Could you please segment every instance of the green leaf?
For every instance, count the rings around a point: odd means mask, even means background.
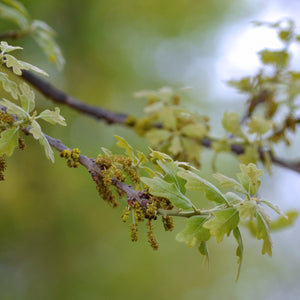
[[[278,218],[272,221],[271,220],[270,228],[272,231],[279,230],[283,229],[290,226],[294,223],[297,218],[299,214],[298,211],[290,210],[292,211],[288,211],[284,214],[288,217],[286,218],[281,216]]]
[[[278,50],[280,51],[272,50],[268,50],[266,49],[259,52],[258,53],[259,56],[263,64],[268,65],[273,65],[276,67],[286,67],[289,61],[289,55],[287,51],[285,50]]]
[[[20,97],[21,101],[22,107],[27,113],[30,113],[35,107],[35,95],[32,89],[25,83],[23,83],[19,85],[22,93]]]
[[[176,239],[177,241],[186,243],[188,247],[193,248],[191,247],[197,246],[199,247],[201,242],[204,241],[208,241],[210,238],[210,233],[208,229],[203,227],[203,225],[208,219],[208,217],[200,216],[193,216],[189,218],[188,218],[185,223],[185,229],[177,234]]]
[[[247,124],[249,130],[247,131],[251,134],[256,133],[254,134],[262,135],[268,132],[272,127],[272,121],[265,118],[264,116],[259,115],[257,116],[252,116],[250,122],[247,123]]]
[[[28,13],[26,9],[23,4],[18,1],[14,0],[1,0],[4,2],[7,4],[8,4],[13,7],[25,16],[28,16]]]
[[[201,241],[199,246],[198,249],[201,255],[202,254],[205,258],[205,260],[203,261],[203,265],[205,268],[205,265],[209,264],[209,254],[207,244],[207,242],[203,241]]]
[[[208,132],[208,131],[207,127],[201,124],[188,124],[181,129],[181,133],[188,137],[197,138],[202,138],[206,136]]]
[[[164,162],[160,160],[158,160],[157,163],[161,169],[165,172],[166,176],[165,175],[164,180],[170,183],[174,183],[179,189],[183,194],[185,194],[186,190],[184,186],[186,181],[177,175],[178,172],[183,170],[184,169],[180,167],[173,161],[168,161]]]
[[[0,99],[0,105],[1,105],[7,108],[7,113],[12,114],[16,114],[19,119],[23,119],[30,116],[23,110],[23,108],[19,106],[8,100],[4,99]]]
[[[238,182],[234,179],[226,176],[220,173],[217,173],[213,174],[213,177],[218,180],[221,186],[225,188],[232,188],[238,192],[243,193],[245,193],[245,190],[243,186]]]
[[[162,152],[151,150],[150,156],[152,160],[157,160],[155,159],[162,160],[166,160],[173,161],[173,159],[168,155]]]
[[[237,227],[233,229],[233,234],[238,244],[238,246],[236,250],[236,254],[238,258],[238,263],[239,265],[236,280],[238,280],[240,273],[241,268],[243,259],[243,244],[242,237],[240,232],[239,227]]]
[[[0,72],[0,80],[2,83],[3,87],[6,92],[10,93],[12,97],[16,100],[18,99],[19,93],[18,87],[17,84],[9,79],[7,74]]]
[[[143,153],[139,151],[137,151],[138,161],[139,159],[139,164],[144,164],[148,162],[148,160],[144,153]]]
[[[238,156],[238,161],[239,159],[240,163],[246,164],[246,165],[250,163],[256,163],[259,159],[259,154],[257,145],[253,144],[245,147],[245,149],[244,154]]]
[[[55,41],[54,36],[55,36],[55,32],[49,25],[42,21],[38,20],[34,20],[32,24],[32,29],[33,27],[34,32],[33,36],[35,40],[47,56],[50,62],[55,63],[58,69],[60,70],[64,67],[65,61],[64,57],[63,57],[61,49]]]
[[[270,256],[272,256],[272,243],[270,235],[270,220],[269,216],[265,213],[264,209],[259,205],[258,204],[256,212],[257,226],[257,239],[263,239],[262,254],[266,253]]]
[[[57,107],[55,107],[55,111],[45,110],[36,118],[41,118],[46,121],[52,124],[56,124],[57,123],[63,126],[66,126],[65,118],[64,117],[60,115],[60,109]]]
[[[24,49],[22,47],[14,46],[7,45],[9,44],[5,41],[1,41],[0,46],[0,48],[3,54],[7,52],[9,52],[20,49]]]
[[[126,150],[126,155],[131,158],[132,158],[134,157],[134,153],[133,148],[129,145],[125,139],[117,135],[114,135],[114,137],[119,141],[116,144],[117,146]]]
[[[176,126],[176,118],[174,114],[174,109],[171,107],[163,107],[159,112],[159,117],[160,117],[165,128],[175,130]]]
[[[237,206],[238,211],[239,209],[239,214],[241,218],[246,219],[246,218],[250,218],[251,221],[256,215],[257,203],[252,197],[250,200],[246,200],[239,204],[239,206]]]
[[[31,124],[32,128],[29,131],[33,136],[35,139],[39,140],[40,143],[44,148],[45,153],[47,158],[51,160],[54,164],[54,154],[52,149],[48,142],[48,141],[43,133],[42,133],[40,125],[34,120],[33,120]]]
[[[40,139],[43,135],[41,128],[38,122],[34,120],[33,120],[31,124],[32,128],[29,131],[33,136],[35,139]]]
[[[256,194],[260,186],[261,182],[259,179],[263,174],[263,170],[257,169],[256,165],[252,163],[248,164],[249,165],[240,164],[240,168],[242,172],[242,173],[237,174],[238,179],[242,185],[245,189],[247,191],[252,195]]]
[[[228,202],[225,196],[220,192],[218,188],[213,185],[209,182],[202,178],[196,174],[190,171],[184,170],[186,171],[181,171],[177,173],[178,176],[186,180],[187,182],[185,186],[187,190],[197,191],[204,191],[206,194],[206,198],[211,201],[213,201],[219,203],[226,203],[228,206]]]
[[[176,156],[178,154],[183,151],[182,145],[181,143],[181,139],[178,135],[174,135],[171,141],[170,147],[169,145],[169,150],[172,154]]]
[[[29,28],[30,24],[28,16],[26,15],[18,9],[2,4],[0,4],[0,18],[4,18],[12,21],[17,24],[20,28],[24,30]]]
[[[237,209],[233,208],[226,208],[226,209],[218,211],[213,212],[214,217],[210,219],[203,225],[205,229],[206,228],[209,229],[211,235],[216,237],[216,240],[219,244],[223,239],[225,234],[229,235],[232,230],[238,226],[239,222],[239,213]]]
[[[288,218],[280,208],[276,205],[271,202],[266,200],[261,200],[260,198],[260,202],[264,203],[265,204],[273,210],[278,214],[287,219],[288,219]]]
[[[239,195],[238,195],[232,192],[227,192],[225,195],[227,199],[227,201],[231,204],[229,205],[234,205],[239,204],[244,201],[243,200]]]
[[[42,75],[47,76],[49,75],[44,71],[39,68],[28,63],[20,60],[18,60],[14,57],[8,54],[5,54],[4,56],[6,65],[8,68],[12,68],[13,72],[17,75],[21,76],[22,74],[22,70],[31,70],[36,72]]]
[[[202,147],[198,142],[193,139],[183,137],[182,136],[181,141],[183,145],[184,151],[188,156],[188,160],[196,165],[199,165],[200,163],[200,156],[202,148]]]
[[[55,161],[54,154],[52,149],[50,145],[49,144],[49,143],[44,134],[43,134],[41,138],[39,140],[40,143],[44,148],[45,153],[47,158],[51,160],[52,163],[56,162]]]
[[[0,155],[1,155],[5,154],[8,158],[9,157],[12,155],[15,148],[18,144],[19,131],[19,127],[14,127],[16,128],[11,128],[7,129],[1,133],[0,144]]]
[[[238,80],[231,80],[227,81],[227,83],[228,85],[237,89],[241,92],[247,92],[245,93],[252,92],[253,88],[252,82],[251,81],[251,77],[245,77]]]
[[[161,129],[151,129],[146,133],[146,137],[148,141],[151,146],[157,147],[162,143],[167,141],[171,136],[172,135],[170,131]]]
[[[235,112],[225,112],[223,117],[222,122],[223,127],[226,131],[231,133],[239,137],[243,137],[244,135],[241,129],[240,124],[240,119],[239,115]]]
[[[179,208],[187,209],[192,207],[192,203],[191,202],[186,196],[182,194],[177,186],[173,183],[169,183],[158,177],[151,178],[141,177],[142,182],[150,187],[149,191],[152,195],[166,198],[171,201],[174,205],[175,206]]]

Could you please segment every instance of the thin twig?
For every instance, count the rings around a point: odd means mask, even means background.
[[[117,124],[125,124],[128,117],[126,114],[116,113],[106,110],[102,108],[86,104],[81,101],[70,96],[66,94],[62,91],[58,89],[45,80],[37,76],[31,72],[22,69],[22,78],[23,78],[32,85],[46,97],[58,103],[67,105],[78,111],[89,115],[95,118],[103,120],[110,124],[116,123]]]

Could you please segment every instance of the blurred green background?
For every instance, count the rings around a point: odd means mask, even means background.
[[[141,230],[139,242],[132,244],[129,238],[128,224],[122,223],[120,219],[122,208],[112,209],[99,198],[93,182],[85,169],[69,169],[56,152],[56,163],[52,164],[46,160],[41,146],[30,138],[26,138],[27,151],[16,151],[13,159],[9,159],[5,182],[1,182],[0,207],[0,299],[88,299],[254,299],[296,299],[300,293],[299,278],[299,222],[292,228],[274,235],[274,258],[264,257],[260,254],[261,242],[255,242],[245,230],[245,259],[239,282],[235,282],[237,267],[235,253],[236,245],[231,236],[219,246],[215,241],[210,242],[211,262],[208,269],[202,269],[202,259],[197,251],[175,241],[176,234],[183,226],[183,220],[176,220],[175,232],[165,233],[158,225],[155,231],[160,244],[160,250],[155,252],[147,244],[145,231]],[[184,0],[163,1],[153,0],[113,0],[109,1],[99,0],[50,0],[46,1],[29,0],[23,1],[33,18],[44,20],[58,32],[57,39],[66,58],[66,65],[62,74],[56,71],[33,41],[29,39],[11,43],[24,46],[22,57],[49,72],[51,82],[73,96],[83,100],[88,103],[109,109],[138,115],[142,112],[143,101],[134,99],[133,93],[142,89],[157,89],[165,85],[176,87],[193,86],[193,90],[186,92],[184,105],[211,116],[214,124],[219,122],[223,111],[229,108],[242,109],[245,100],[233,101],[237,94],[215,93],[224,78],[217,78],[216,66],[220,52],[220,45],[225,35],[230,35],[231,26],[238,24],[247,24],[264,10],[283,5],[283,1],[263,1],[214,0],[208,1]],[[61,106],[62,115],[66,117],[69,126],[65,128],[44,124],[43,130],[50,135],[60,139],[70,147],[78,147],[86,155],[95,157],[100,151],[100,146],[115,150],[113,134],[117,134],[125,137],[132,145],[141,150],[148,149],[145,140],[134,135],[130,130],[115,126],[109,126]],[[271,179],[265,176],[265,195],[279,204],[288,197],[278,184],[284,180],[290,184],[299,181],[299,175],[275,169],[278,173]],[[231,176],[238,168],[234,158],[224,156],[217,161],[219,169]],[[209,153],[205,153],[203,174],[210,176]],[[56,106],[39,95],[39,109]],[[0,21],[2,31],[11,24]],[[289,186],[290,194],[297,185]],[[284,206],[294,207],[293,203],[288,203]],[[228,74],[229,79],[236,74]]]

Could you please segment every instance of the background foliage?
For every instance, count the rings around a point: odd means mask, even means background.
[[[84,168],[73,170],[66,167],[64,160],[56,159],[55,166],[44,159],[44,154],[37,143],[28,139],[30,151],[18,152],[9,164],[5,182],[1,183],[0,208],[0,299],[117,299],[122,298],[141,299],[193,299],[201,296],[210,299],[252,299],[254,294],[258,299],[273,298],[288,292],[292,300],[298,292],[295,281],[299,274],[297,270],[298,263],[289,261],[284,250],[276,244],[286,243],[285,249],[297,248],[297,225],[282,234],[275,235],[275,252],[272,260],[259,254],[261,243],[246,239],[246,258],[240,280],[235,285],[236,261],[233,250],[236,246],[232,238],[220,247],[213,240],[210,245],[212,258],[210,269],[201,269],[202,261],[197,251],[187,249],[185,245],[174,241],[175,236],[184,220],[176,220],[178,227],[177,232],[166,233],[157,228],[157,236],[160,241],[160,252],[153,252],[141,235],[140,242],[133,244],[128,240],[128,227],[118,220],[122,208],[113,210],[98,197],[93,183]],[[27,40],[22,44],[26,60],[48,71],[52,81],[67,92],[92,104],[136,114],[142,109],[143,103],[133,98],[133,92],[147,88],[156,89],[164,85],[179,87],[189,84],[190,76],[186,66],[192,64],[196,53],[203,66],[203,71],[192,84],[196,86],[196,90],[186,94],[191,98],[186,104],[213,117],[217,111],[210,94],[215,75],[211,70],[221,37],[221,29],[255,13],[255,9],[245,1],[189,1],[185,0],[165,1],[150,0],[125,2],[120,0],[108,1],[42,1],[30,0],[24,3],[34,18],[44,20],[58,32],[58,39],[67,61],[64,73],[58,73],[52,65],[46,63],[43,55],[35,44]],[[110,127],[62,107],[62,114],[70,125],[66,128],[44,124],[45,132],[63,140],[67,145],[79,147],[87,155],[95,156],[101,146],[115,149],[113,134],[125,136],[128,141],[142,150],[146,148],[145,140],[137,137],[130,131],[116,126]],[[237,165],[226,155],[225,163],[218,159],[218,167],[222,170],[232,168],[232,174],[238,170]],[[55,106],[40,96],[40,110]],[[11,27],[9,23],[0,22],[0,32]],[[211,174],[208,162],[204,169],[202,174]],[[283,235],[295,236],[293,245],[291,237],[285,241]],[[230,106],[233,102],[226,102],[223,109]],[[280,287],[273,287],[279,279],[281,283]],[[277,177],[270,180],[270,189]],[[243,107],[242,101],[235,106]]]

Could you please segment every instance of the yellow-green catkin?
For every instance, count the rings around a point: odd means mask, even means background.
[[[148,237],[148,241],[153,250],[157,250],[159,246],[158,247],[158,243],[155,237],[153,230],[152,222],[150,219],[147,224],[148,228],[148,233],[147,231]]]
[[[134,211],[134,215],[135,219],[139,222],[143,222],[145,217],[143,210],[140,204],[136,201],[135,201],[133,205]]]
[[[138,230],[137,225],[136,223],[132,223],[130,226],[130,233],[131,241],[134,242],[138,240]]]
[[[5,177],[4,179],[4,172],[6,168],[6,161],[4,156],[0,156],[0,181],[4,181]]]
[[[129,205],[127,206],[126,207],[123,212],[121,218],[123,222],[127,222],[129,217],[130,211],[130,207]]]
[[[76,168],[79,166],[80,150],[77,148],[72,149],[74,150],[67,149],[63,150],[60,154],[61,157],[66,159],[68,167],[72,168]]]
[[[19,149],[24,150],[25,148],[25,142],[23,138],[19,138],[18,141],[18,145]]]
[[[174,228],[173,218],[169,216],[162,216],[162,219],[165,231],[172,231]]]

